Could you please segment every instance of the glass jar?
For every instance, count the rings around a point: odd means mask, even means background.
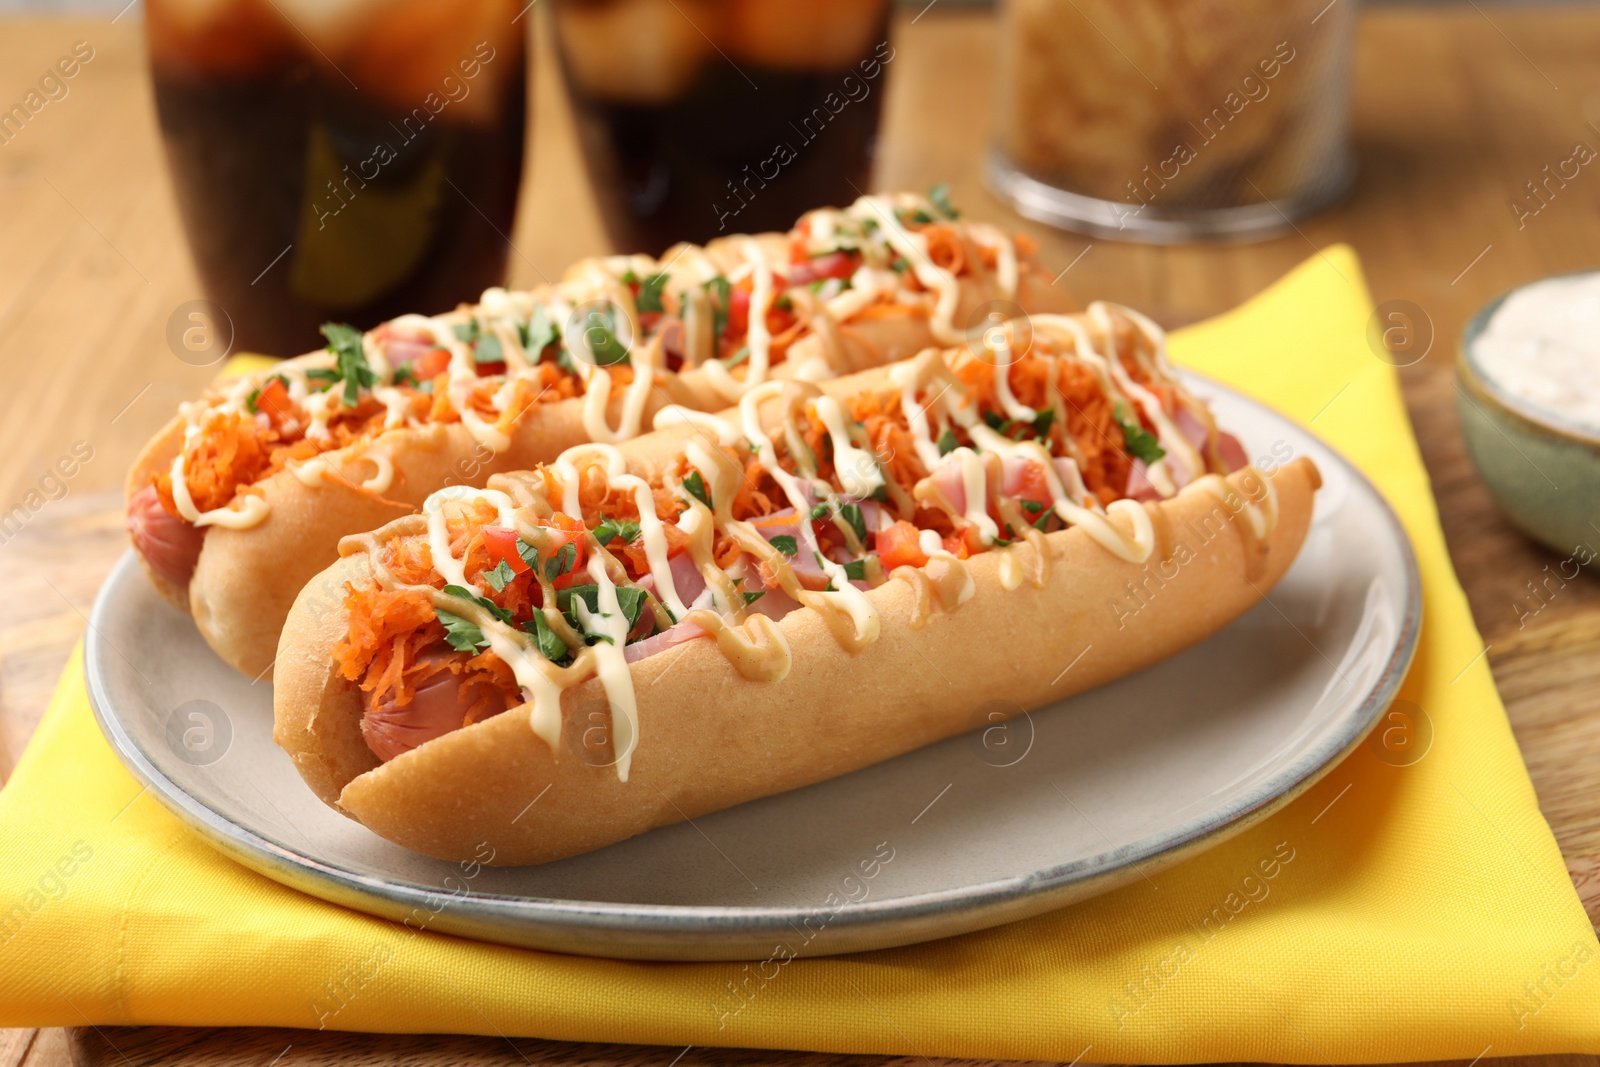
[[[1215,237],[1263,237],[1290,228],[1291,221],[1328,205],[1348,190],[1354,167],[1348,144],[1348,88],[1356,0],[1003,0],[999,24],[996,136],[986,170],[991,187],[1027,217],[1082,232],[1134,240],[1172,242]]]

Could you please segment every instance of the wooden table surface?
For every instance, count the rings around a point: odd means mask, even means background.
[[[1347,240],[1362,254],[1375,301],[1411,300],[1432,324],[1432,350],[1402,374],[1405,396],[1434,486],[1446,536],[1541,801],[1592,920],[1600,917],[1600,797],[1594,768],[1600,745],[1600,581],[1587,573],[1539,602],[1529,590],[1559,558],[1528,543],[1499,514],[1465,458],[1454,412],[1451,359],[1464,320],[1491,297],[1515,284],[1600,260],[1600,175],[1584,171],[1521,228],[1510,205],[1545,165],[1568,159],[1578,141],[1600,146],[1600,11],[1576,7],[1375,8],[1361,14],[1353,118],[1361,174],[1347,203],[1284,237],[1258,244],[1152,248],[1067,236],[1018,220],[983,191],[978,175],[990,97],[989,16],[976,12],[901,14],[886,106],[879,186],[921,188],[945,179],[968,212],[1031,232],[1080,298],[1105,297],[1145,309],[1172,326],[1232,307],[1326,244]],[[170,312],[200,294],[162,167],[137,11],[113,21],[6,19],[0,32],[0,102],[15,100],[79,39],[96,52],[61,98],[0,149],[0,365],[15,378],[0,396],[0,512],[8,511],[75,442],[88,442],[94,459],[14,537],[0,534],[0,588],[25,609],[0,622],[0,775],[10,770],[30,734],[100,582],[123,546],[117,487],[137,447],[212,372],[174,359],[163,338]],[[276,1031],[113,1028],[100,1031],[0,1031],[0,1067],[114,1063],[247,1064],[394,1063],[843,1064],[859,1057]],[[571,125],[549,62],[539,62],[531,157],[511,264],[511,284],[524,286],[605,245],[577,160]]]

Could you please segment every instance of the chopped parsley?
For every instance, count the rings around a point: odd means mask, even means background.
[[[548,660],[557,665],[564,665],[570,658],[570,651],[563,640],[551,627],[543,610],[536,610],[531,620],[523,625],[523,629],[534,636],[539,650]]]
[[[576,617],[573,605],[574,598],[581,600],[591,615],[602,615],[599,597],[599,586],[595,584],[584,584],[557,591],[557,607],[576,623]],[[631,631],[637,623],[646,600],[646,591],[636,586],[619,585],[615,587],[618,603]]]
[[[358,403],[360,389],[377,385],[377,377],[366,360],[363,348],[361,332],[347,325],[329,322],[322,325],[321,332],[329,342],[327,349],[337,357],[335,379],[344,381],[343,400],[345,407],[353,407]]]
[[[629,361],[629,350],[618,337],[614,310],[609,307],[589,309],[584,317],[586,324],[583,331],[584,339],[593,363],[598,366],[609,366]]]
[[[393,385],[408,385],[414,387],[419,387],[420,383],[410,365],[399,366],[393,373]]]
[[[503,363],[505,359],[500,340],[492,334],[482,334],[474,346],[474,359],[477,364],[484,364]]]
[[[699,470],[694,470],[682,481],[682,485],[686,492],[708,507],[712,507],[711,499],[701,474]]]
[[[453,325],[453,331],[457,339],[465,343],[473,343],[480,337],[480,328],[478,323],[475,319],[465,323]]]
[[[552,581],[561,576],[571,572],[576,562],[576,545],[569,541],[562,548],[547,559],[544,565],[544,574],[547,580]]]
[[[839,514],[849,525],[854,531],[859,542],[866,543],[866,532],[865,521],[859,506],[855,504],[847,504],[840,508]]]
[[[866,562],[877,557],[870,556],[863,559],[849,561],[843,565],[846,577],[853,580],[866,580]]]
[[[799,550],[797,540],[794,536],[786,535],[778,535],[770,538],[771,545],[780,552],[788,556],[795,556]]]
[[[1034,416],[1033,420],[1008,419],[995,412],[984,413],[984,422],[992,429],[1004,436],[1016,439],[1015,435],[1019,429],[1024,427],[1031,428],[1036,436],[1042,439],[1047,436],[1054,422],[1055,414],[1054,409],[1045,409]]]
[[[642,313],[657,312],[664,312],[661,296],[663,288],[671,277],[665,273],[659,273],[636,280],[639,287],[635,300],[637,310]]]
[[[1044,510],[1044,505],[1040,502],[1029,499],[1023,499],[1021,503],[1022,508],[1032,514],[1036,514]]]
[[[526,564],[537,572],[539,568],[539,562],[537,548],[520,538],[517,543],[517,550],[519,555]]]
[[[479,626],[464,618],[436,608],[436,615],[446,631],[446,642],[455,650],[473,654],[487,646],[488,642]]]
[[[631,520],[616,520],[606,517],[594,532],[597,540],[601,546],[609,544],[611,540],[620,537],[624,544],[631,543],[640,535],[641,527],[639,523]]]
[[[499,621],[508,624],[512,623],[513,617],[511,612],[488,599],[474,594],[470,589],[456,585],[447,585],[442,589],[445,594],[469,601],[483,608]]]
[[[501,559],[494,569],[483,572],[483,579],[497,592],[502,591],[517,575],[506,560]]]
[[[830,508],[825,504],[818,504],[811,509],[810,517],[813,521],[820,520],[827,517],[830,513]]]
[[[941,435],[938,441],[938,450],[941,457],[947,455],[959,446],[958,441],[952,429],[947,427]]]
[[[1160,446],[1156,438],[1137,422],[1123,417],[1123,413],[1118,413],[1113,415],[1123,432],[1125,445],[1129,454],[1149,465],[1161,459],[1166,453]]]
[[[548,319],[542,305],[536,305],[528,323],[519,327],[520,339],[526,352],[536,360],[547,347],[559,340],[560,332]]]
[[[949,199],[949,187],[947,183],[940,183],[933,186],[929,191],[928,198],[935,208],[950,219],[958,219],[960,213],[952,205]]]
[[[707,281],[702,286],[713,295],[713,337],[720,337],[726,332],[731,301],[731,284],[725,276],[718,275]]]
[[[489,645],[479,625],[466,618],[444,610],[436,608],[436,615],[446,630],[446,641],[454,650],[473,653]],[[512,613],[485,598],[476,595],[463,586],[446,585],[442,591],[447,594],[468,601],[483,608],[499,621],[508,624],[512,622]]]

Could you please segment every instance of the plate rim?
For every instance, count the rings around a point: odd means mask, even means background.
[[[83,661],[87,695],[94,718],[121,763],[167,808],[211,846],[261,874],[323,900],[392,919],[429,909],[427,928],[493,942],[616,959],[744,960],[761,958],[775,937],[788,937],[825,908],[787,905],[715,905],[628,903],[429,889],[359,872],[278,843],[240,825],[183,788],[156,765],[124,727],[94,665],[105,656],[100,625],[110,597],[140,565],[129,548],[111,571],[90,612]],[[1289,423],[1324,449],[1375,502],[1401,558],[1404,587],[1394,646],[1378,675],[1339,729],[1241,798],[1211,809],[1170,831],[1017,876],[848,904],[827,913],[827,944],[798,954],[823,955],[916,943],[991,927],[1047,911],[1139,877],[1142,867],[1162,869],[1221,842],[1281,809],[1313,785],[1364,740],[1397,693],[1418,648],[1423,609],[1420,575],[1414,545],[1390,503],[1358,467],[1320,436],[1276,408],[1206,375],[1182,367],[1185,377]],[[433,908],[442,897],[474,916]],[[697,935],[699,943],[680,944],[687,934]]]

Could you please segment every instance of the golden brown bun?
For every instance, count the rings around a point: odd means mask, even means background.
[[[778,623],[793,653],[792,671],[779,683],[759,683],[740,678],[711,640],[696,640],[632,664],[640,731],[628,781],[584,758],[575,738],[608,716],[605,692],[591,679],[563,696],[563,751],[553,752],[531,732],[526,715],[513,711],[455,731],[381,765],[362,741],[360,691],[339,675],[329,654],[344,629],[342,610],[327,611],[328,592],[369,575],[365,555],[346,557],[302,594],[282,635],[275,699],[275,737],[319,796],[392,842],[441,859],[463,859],[487,841],[499,865],[538,863],[578,854],[681,820],[844,774],[973,728],[975,712],[997,701],[1029,709],[1086,690],[1161,660],[1212,634],[1249,608],[1282,577],[1304,542],[1320,477],[1310,460],[1300,458],[1273,473],[1279,520],[1262,543],[1247,535],[1248,524],[1206,491],[1192,488],[1150,508],[1162,541],[1147,564],[1121,562],[1076,527],[1047,536],[1053,562],[1046,586],[1001,587],[998,552],[969,560],[977,594],[955,613],[912,627],[913,591],[895,579],[868,594],[882,616],[882,635],[854,656],[840,648],[814,610],[795,610]],[[1149,607],[1121,618],[1108,605],[1125,599],[1124,582],[1147,583],[1154,572],[1163,584]],[[981,649],[983,672],[958,669]],[[1230,477],[1236,489],[1254,475],[1246,470]]]
[[[460,423],[388,430],[373,442],[391,455],[396,472],[392,487],[380,498],[329,481],[313,489],[286,471],[257,483],[271,508],[265,521],[245,530],[207,527],[194,576],[185,591],[144,566],[162,597],[193,614],[203,637],[225,662],[249,677],[263,676],[271,668],[283,623],[297,592],[313,576],[336,561],[339,538],[375,528],[418,507],[430,493],[451,483],[480,487],[492,473],[529,468],[589,439],[581,423],[582,398],[536,406],[515,426],[511,447],[498,454],[489,453]],[[837,372],[848,373],[911,357],[934,341],[925,314],[907,314],[841,327],[835,342]],[[714,412],[727,403],[698,369],[664,377],[647,404],[641,426],[647,428],[660,408],[671,402]],[[182,421],[175,418],[147,445],[129,473],[128,498],[172,464],[183,439]],[[1019,297],[1030,301],[1030,311],[1044,311],[1070,304],[1070,299],[1031,268],[1019,274]],[[811,333],[796,342],[775,377],[829,351],[827,339]],[[964,285],[957,324],[991,299],[992,278]],[[737,239],[719,239],[706,247],[706,254],[724,270],[743,260]],[[339,472],[357,484],[372,474],[371,463],[355,456]],[[612,394],[608,419],[615,426],[623,403],[624,389]],[[766,247],[786,235],[768,234],[753,238]]]

